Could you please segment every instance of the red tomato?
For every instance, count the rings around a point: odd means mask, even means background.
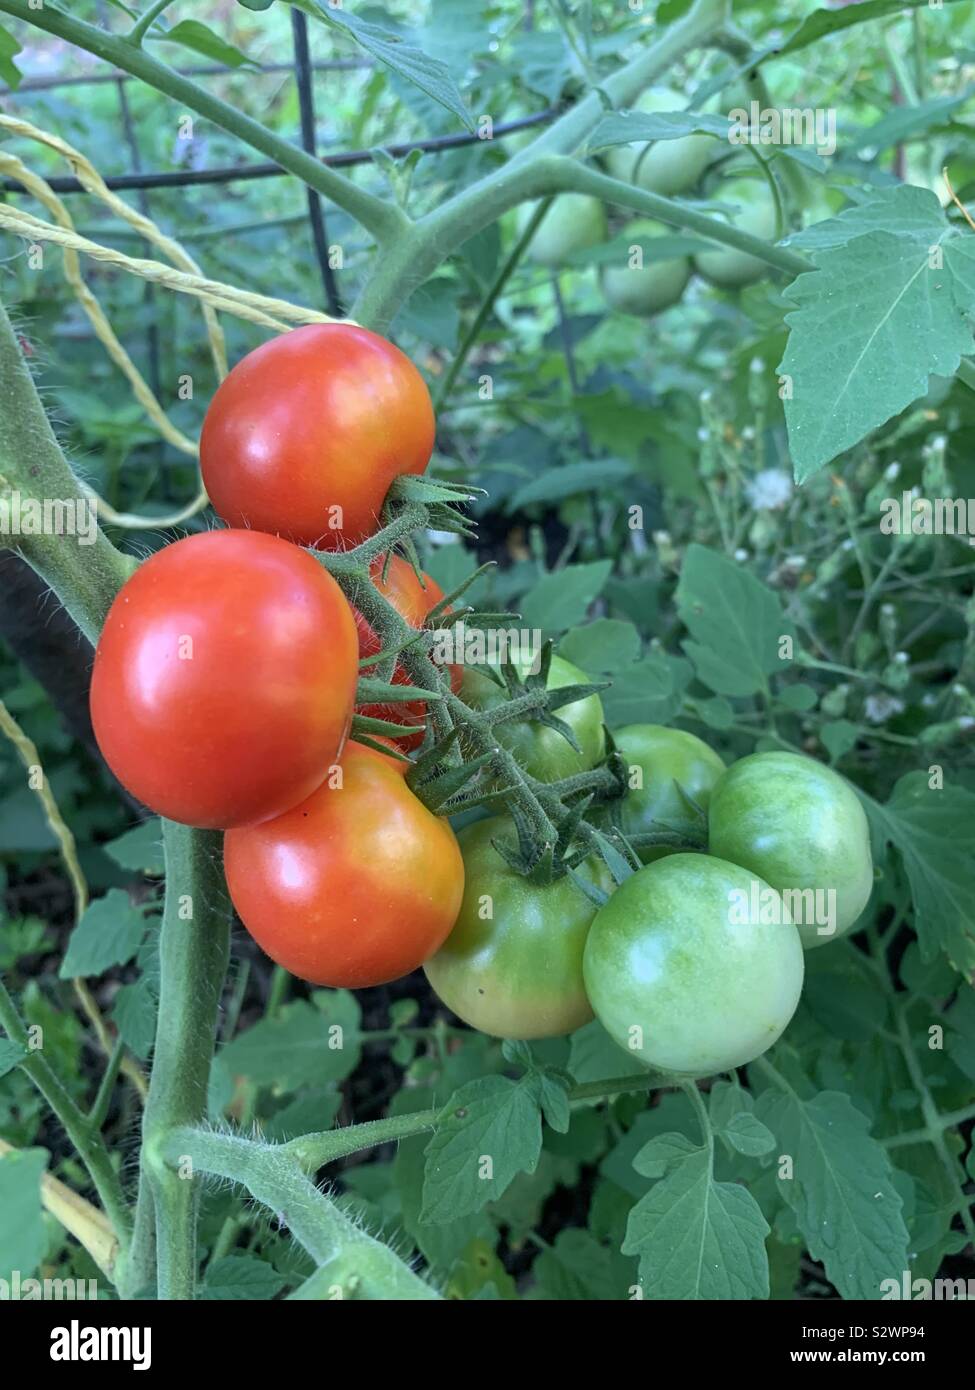
[[[370,566],[373,583],[412,627],[422,629],[427,613],[444,598],[443,590],[429,575],[423,574],[421,582],[411,564],[397,553],[390,557],[385,582],[383,578],[386,556],[379,555]],[[426,706],[422,700],[407,703],[366,705],[358,707],[358,712],[366,716],[404,724],[425,724]],[[381,644],[377,634],[358,610],[353,609],[358,630],[360,659],[380,653]],[[409,750],[418,747],[423,738],[422,732],[397,740],[402,749]],[[462,679],[462,667],[452,664],[449,668],[452,689],[457,693]],[[393,684],[408,685],[413,682],[401,665],[397,663],[393,677]],[[363,668],[363,674],[374,674],[375,668]]]
[[[207,411],[200,440],[201,466],[205,486],[217,512],[229,525],[276,533],[299,544],[337,550],[353,545],[375,532],[384,498],[396,475],[424,473],[432,452],[436,425],[428,389],[413,363],[387,340],[365,329],[345,324],[303,326],[270,340],[243,358],[218,388]]]
[[[110,609],[96,652],[90,698],[93,724],[99,747],[116,776],[141,801],[167,818],[202,828],[227,828],[280,815],[313,792],[341,753],[349,730],[357,676],[357,642],[353,615],[336,583],[310,554],[284,541],[258,532],[216,531],[185,538],[155,553],[127,580]]]
[[[457,842],[449,823],[430,812],[411,792],[392,758],[350,741],[340,764],[305,802],[273,821],[228,831],[223,844],[227,883],[235,907],[249,933],[272,959],[298,977],[321,986],[360,988],[387,982],[415,970],[438,949],[454,925],[463,895],[464,868]]]

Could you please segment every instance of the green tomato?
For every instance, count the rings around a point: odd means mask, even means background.
[[[511,823],[501,816],[469,824],[457,834],[465,865],[465,890],[457,922],[442,948],[425,963],[425,972],[434,991],[451,1010],[472,1027],[491,1035],[513,1040],[565,1035],[591,1020],[593,1013],[583,985],[583,953],[587,934],[597,907],[568,875],[544,886],[534,884],[511,868],[493,846],[493,840],[515,841]],[[579,872],[607,892],[613,885],[601,861],[588,861]]]
[[[779,895],[765,884],[761,911],[751,907],[753,875],[737,866],[702,854],[678,854],[644,867],[623,882],[599,910],[591,926],[584,954],[584,982],[594,1011],[615,1042],[649,1068],[693,1076],[713,1075],[749,1063],[769,1048],[784,1031],[798,1004],[805,964],[800,939]]]
[[[873,874],[868,822],[859,798],[843,777],[813,759],[785,751],[754,754],[732,765],[713,789],[709,814],[709,843],[711,852],[758,875],[783,894],[790,890],[803,894],[801,899],[785,898],[807,949],[827,943],[849,931],[861,914],[872,892]]]
[[[539,226],[527,250],[527,258],[535,263],[555,268],[561,267],[573,253],[596,245],[604,241],[607,235],[607,221],[603,204],[589,195],[565,192],[555,199]],[[517,224],[520,232],[524,230],[537,205],[525,204],[519,209]]]
[[[496,729],[498,741],[514,755],[524,770],[540,781],[552,782],[593,768],[604,755],[603,707],[597,694],[554,710],[554,716],[570,728],[579,746],[578,753],[560,732],[537,721],[499,724]],[[475,668],[465,666],[460,696],[474,709],[486,711],[496,709],[510,702],[507,691]],[[553,654],[546,687],[552,689],[591,682],[586,673],[564,659]],[[521,676],[528,674],[529,662],[516,660],[512,663]]]
[[[654,260],[645,255],[641,258],[628,248],[623,264],[604,266],[601,273],[602,290],[608,303],[614,309],[638,315],[650,315],[669,307],[679,301],[691,274],[691,263],[688,257],[678,257],[665,260]],[[621,235],[629,237],[633,245],[668,231],[661,224],[648,220],[638,220],[626,225]]]
[[[720,201],[738,205],[740,210],[732,215],[722,215],[726,221],[743,231],[770,241],[776,234],[776,214],[774,200],[765,179],[739,179],[722,186],[716,195]],[[765,262],[744,252],[731,248],[718,250],[699,253],[694,260],[697,271],[710,282],[722,288],[741,288],[762,278],[769,272]]]
[[[626,182],[634,182],[647,191],[665,196],[671,196],[689,189],[697,183],[718,147],[713,137],[702,134],[695,134],[675,139],[655,141],[647,151],[645,141],[612,147],[607,151],[606,162],[611,175]],[[632,109],[650,114],[684,110],[686,103],[678,93],[664,87],[653,87],[644,92]]]
[[[616,745],[628,768],[629,789],[619,805],[619,825],[627,837],[663,830],[672,830],[692,835],[701,833],[702,827],[680,789],[707,813],[712,787],[725,771],[725,763],[708,745],[691,733],[658,725],[629,725],[613,734]],[[648,863],[680,851],[660,846],[638,849],[641,860]],[[606,813],[598,813],[601,821]]]

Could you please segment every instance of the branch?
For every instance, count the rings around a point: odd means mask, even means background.
[[[27,1055],[19,1064],[55,1113],[88,1172],[123,1254],[128,1243],[131,1226],[130,1212],[106,1146],[98,1133],[94,1131],[40,1050],[31,1048],[27,1030],[7,989],[0,979],[0,1024],[10,1040],[22,1047]],[[114,1265],[110,1273],[115,1277]]]
[[[281,1146],[263,1144],[233,1135],[188,1128],[171,1131],[160,1154],[173,1166],[188,1157],[196,1169],[244,1185],[254,1198],[274,1212],[318,1265],[323,1277],[319,1285],[322,1297],[360,1298],[388,1300],[434,1300],[440,1296],[408,1267],[391,1248],[356,1225],[306,1177],[297,1160]]]
[[[35,9],[28,0],[0,0],[0,11],[58,36],[139,78],[261,152],[346,211],[380,242],[392,238],[409,224],[403,211],[353,184],[289,141],[283,140],[262,125],[155,58],[127,37],[115,35],[69,15],[49,3]]]

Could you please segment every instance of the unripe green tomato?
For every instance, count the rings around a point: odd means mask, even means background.
[[[553,711],[554,716],[570,728],[579,746],[578,753],[559,731],[536,721],[497,724],[495,732],[499,743],[511,752],[524,770],[540,781],[552,782],[593,768],[604,754],[603,709],[598,695],[594,694]],[[475,710],[493,710],[511,702],[506,690],[474,667],[465,667],[460,695]],[[547,689],[590,683],[590,678],[583,671],[558,656],[552,655],[547,682]],[[513,666],[524,677],[530,668],[528,662],[514,661]]]
[[[655,141],[647,151],[645,141],[611,147],[607,152],[606,160],[609,171],[613,176],[626,182],[634,182],[647,191],[665,196],[671,196],[693,187],[699,180],[717,147],[714,138],[703,134],[693,134],[675,139]],[[666,88],[654,87],[644,92],[631,109],[649,114],[682,111],[687,104],[679,94]]]
[[[691,274],[691,263],[687,256],[655,261],[644,254],[642,265],[638,251],[628,249],[621,265],[605,265],[601,272],[601,285],[608,304],[614,309],[638,315],[650,315],[669,307],[679,301]],[[639,242],[667,232],[661,224],[648,220],[638,220],[627,225],[622,235],[631,239],[628,244],[639,248]]]
[[[732,765],[713,788],[709,814],[709,845],[711,852],[758,875],[780,892],[797,890],[805,892],[801,904],[786,898],[806,949],[826,944],[852,929],[867,903],[874,882],[868,823],[858,796],[842,777],[816,760],[786,751],[754,754]]]
[[[607,235],[607,221],[603,204],[592,196],[576,193],[564,193],[555,199],[539,226],[526,251],[527,258],[537,264],[558,268],[562,267],[572,254],[603,242]],[[519,210],[517,221],[519,233],[523,232],[535,210],[536,204],[525,204]]]
[[[798,1005],[805,965],[798,934],[777,894],[763,883],[765,913],[750,907],[755,876],[736,865],[702,854],[678,854],[644,867],[623,882],[595,915],[584,952],[584,981],[594,1011],[615,1042],[650,1069],[704,1077],[748,1063],[766,1051],[783,1032]]]
[[[765,179],[739,179],[722,186],[717,192],[717,200],[739,205],[740,211],[724,219],[739,229],[766,240],[774,239],[776,232],[776,214],[774,200]],[[724,288],[741,288],[762,278],[768,273],[768,267],[764,262],[746,253],[729,247],[725,249],[699,253],[694,259],[696,270],[714,285]]]
[[[443,946],[424,964],[426,975],[437,996],[466,1023],[483,1032],[512,1040],[566,1035],[592,1019],[592,1010],[584,988],[582,965],[586,937],[597,907],[568,875],[544,886],[533,884],[510,867],[493,846],[492,840],[515,841],[512,825],[499,816],[470,824],[457,834],[465,866],[465,892],[456,924]],[[613,886],[603,863],[591,860],[578,871],[606,892]]]
[[[682,795],[679,787],[707,813],[712,788],[725,770],[725,763],[708,745],[691,733],[658,725],[628,725],[613,734],[617,747],[628,768],[631,785],[619,807],[619,824],[627,837],[662,829],[698,835],[704,829]],[[648,863],[680,851],[664,846],[638,849],[641,860]]]

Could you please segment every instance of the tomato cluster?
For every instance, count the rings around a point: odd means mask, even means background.
[[[315,552],[353,546],[377,532],[388,487],[396,474],[424,472],[433,447],[433,414],[426,388],[413,365],[386,340],[353,325],[328,324],[286,333],[243,359],[218,390],[205,420],[200,453],[208,490],[228,529],[197,534],[163,548],[139,567],[115,598],[96,651],[90,702],[96,738],[109,766],[133,794],[170,820],[222,831],[229,893],[246,928],[274,961],[314,984],[355,988],[387,982],[423,965],[439,998],[472,1027],[510,1039],[567,1034],[597,1016],[614,1040],[651,1068],[700,1076],[749,1062],[775,1041],[795,1011],[803,979],[803,951],[851,929],[870,897],[873,875],[866,819],[857,795],[835,772],[792,753],[759,753],[727,767],[704,742],[683,731],[638,724],[615,731],[609,760],[602,702],[594,692],[522,721],[497,718],[511,690],[485,672],[451,667],[450,681],[472,710],[491,717],[490,732],[552,806],[552,785],[605,766],[626,771],[626,794],[588,809],[589,843],[577,836],[570,859],[523,850],[524,817],[476,820],[458,835],[412,793],[403,756],[348,741],[360,672],[378,674],[382,642],[367,617],[352,607]],[[439,619],[446,600],[436,583],[397,554],[379,552],[369,565],[372,587],[417,631]],[[361,711],[405,727],[397,745],[413,749],[425,737],[425,704],[388,700]],[[590,684],[583,670],[552,656],[544,680],[550,690]],[[616,883],[609,868],[613,838],[639,867]],[[495,772],[480,774],[484,798],[497,804],[505,790]],[[398,661],[392,661],[392,686],[412,683]]]
[[[804,951],[850,931],[871,894],[873,872],[866,818],[857,796],[839,775],[811,759],[791,753],[761,753],[726,766],[714,751],[689,732],[637,724],[617,731],[612,738],[627,770],[627,792],[618,802],[590,817],[610,837],[618,829],[644,864],[616,885],[595,855],[554,881],[538,882],[514,872],[498,849],[512,840],[513,827],[501,817],[479,822],[459,833],[467,880],[456,927],[424,968],[441,1000],[472,1026],[499,1037],[532,1038],[566,1034],[596,1015],[618,1045],[651,1069],[694,1076],[713,1074],[753,1061],[781,1035],[797,1007],[804,976]],[[540,757],[541,744],[517,750],[523,762]],[[597,756],[581,758],[591,768]]]
[[[450,824],[429,812],[405,783],[403,760],[348,741],[361,659],[380,654],[377,635],[310,550],[348,548],[377,532],[384,498],[395,475],[425,471],[433,448],[433,412],[427,388],[413,364],[387,340],[354,325],[328,324],[299,329],[270,341],[243,359],[220,386],[207,412],[201,440],[201,467],[211,499],[229,529],[196,534],[161,549],[135,571],[111,606],[96,652],[91,691],[92,720],[99,747],[116,776],[142,802],[165,817],[196,827],[223,830],[227,886],[244,925],[274,960],[314,984],[360,987],[384,982],[415,969],[442,943],[457,917],[463,886],[463,862]],[[398,555],[379,555],[371,567],[374,585],[412,626],[420,628],[444,594]],[[421,739],[426,708],[416,702],[363,710],[422,730],[401,741],[410,746]],[[409,683],[398,665],[392,683]]]

